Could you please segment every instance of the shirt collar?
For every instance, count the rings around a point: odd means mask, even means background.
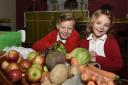
[[[87,38],[87,40],[92,40],[93,39],[92,36],[92,32]]]
[[[59,34],[58,32],[57,37],[57,41],[60,41],[64,43],[67,41],[65,39],[61,39],[60,35]]]
[[[105,33],[104,35],[98,38],[98,40],[102,40],[102,41],[106,40],[107,36]],[[87,39],[88,40],[93,40],[92,33],[91,33]]]

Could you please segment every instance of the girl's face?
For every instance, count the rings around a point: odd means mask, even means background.
[[[68,38],[71,34],[74,29],[74,21],[73,20],[69,20],[67,21],[63,21],[59,23],[57,27],[59,31],[60,36],[64,39]]]
[[[93,37],[96,39],[102,36],[102,35],[106,34],[106,33],[109,29],[111,24],[110,19],[105,15],[100,15],[95,21],[93,24],[92,31],[93,29]]]

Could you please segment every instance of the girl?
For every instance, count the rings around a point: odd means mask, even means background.
[[[117,42],[113,36],[112,35],[112,29],[111,29],[113,18],[111,14],[108,10],[98,10],[95,12],[94,13],[90,19],[89,24],[88,22],[88,27],[86,31],[87,31],[87,38],[80,41],[80,47],[82,47],[88,49],[91,55],[91,60],[92,62],[96,62],[100,64],[101,68],[108,71],[117,71],[121,69],[123,64],[123,61],[121,55],[119,46]]]
[[[57,25],[57,29],[54,30],[38,41],[31,47],[37,51],[41,51],[41,52],[46,50],[51,47],[55,42],[56,44],[56,41],[61,41],[61,42],[64,46],[65,47],[67,52],[70,52],[75,48],[79,46],[80,37],[78,32],[76,31],[75,30],[75,21],[71,13],[64,13],[60,15]]]

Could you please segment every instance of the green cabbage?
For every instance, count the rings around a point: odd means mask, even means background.
[[[72,57],[76,58],[79,64],[88,64],[90,62],[91,56],[87,49],[83,48],[75,48],[71,53]]]
[[[59,42],[61,41],[57,41],[52,47],[52,50],[57,50],[65,54],[66,56],[66,52],[67,54],[65,47]]]

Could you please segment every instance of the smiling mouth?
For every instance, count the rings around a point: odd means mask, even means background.
[[[96,30],[99,32],[105,32],[102,30]]]
[[[60,36],[64,39],[65,39],[69,36],[67,34],[63,34]]]

